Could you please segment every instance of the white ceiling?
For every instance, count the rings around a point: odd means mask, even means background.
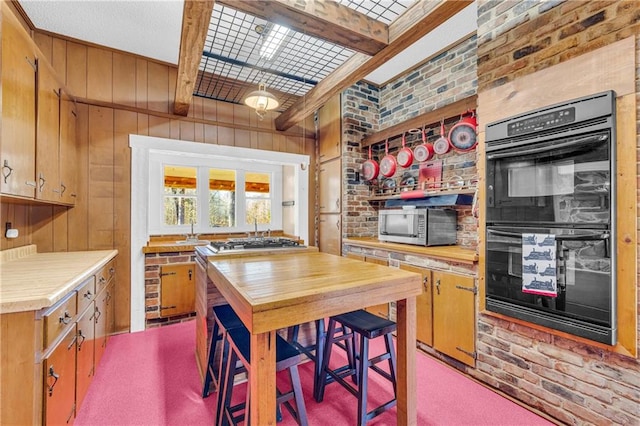
[[[73,0],[19,0],[20,4],[36,28],[50,32],[177,65],[182,21],[183,0]],[[476,1],[445,23],[367,76],[366,80],[376,84],[385,83],[428,58],[434,54],[473,32],[477,29],[477,6]]]

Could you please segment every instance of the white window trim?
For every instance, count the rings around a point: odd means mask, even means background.
[[[309,241],[308,231],[309,227],[308,217],[309,191],[309,155],[304,155],[200,143],[137,135],[129,135],[129,145],[132,149],[131,158],[131,254],[131,315],[130,332],[144,331],[145,327],[144,254],[141,249],[147,244],[150,233],[149,213],[150,203],[150,180],[151,158],[156,155],[170,155],[175,162],[182,157],[191,157],[195,155],[229,161],[241,160],[245,163],[278,166],[294,166],[296,178],[296,197],[294,205],[296,221],[294,233],[305,241]]]
[[[251,232],[256,231],[254,225],[244,223],[245,215],[245,204],[244,191],[236,193],[236,227],[210,227],[207,220],[209,212],[207,202],[209,194],[208,186],[202,182],[208,182],[208,172],[209,168],[236,170],[236,188],[245,188],[244,172],[253,172],[270,174],[270,197],[272,208],[271,224],[258,224],[258,231],[264,231],[271,229],[282,229],[282,189],[283,179],[282,165],[235,159],[228,157],[213,156],[200,154],[184,155],[179,157],[162,152],[151,151],[149,156],[150,166],[150,202],[149,234],[184,235],[191,231],[191,225],[175,226],[164,225],[163,188],[164,165],[186,166],[197,168],[198,191],[197,195],[198,201],[197,212],[199,221],[193,228],[195,234],[231,232]]]

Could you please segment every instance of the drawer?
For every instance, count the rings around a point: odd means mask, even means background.
[[[67,296],[51,308],[46,311],[43,316],[44,326],[44,347],[46,348],[50,346],[63,331],[69,327],[69,325],[75,321],[77,313],[77,293],[74,291]]]
[[[92,276],[84,282],[78,287],[77,294],[77,312],[82,313],[91,303],[95,298],[96,294],[95,287],[95,278],[96,277]]]
[[[113,259],[108,263],[95,274],[96,290],[96,294],[100,294],[106,287],[115,274],[115,259]]]

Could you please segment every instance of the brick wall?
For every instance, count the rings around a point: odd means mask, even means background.
[[[371,195],[371,183],[366,182],[360,177],[357,181],[356,174],[369,153],[360,149],[360,142],[363,137],[411,118],[476,94],[476,37],[472,36],[429,60],[416,69],[379,88],[366,83],[358,83],[347,90],[342,94],[343,122],[343,173],[346,177],[343,189],[343,236],[377,236],[377,211],[384,206],[383,202],[366,200]],[[433,160],[443,160],[443,180],[447,181],[454,176],[459,176],[466,181],[477,179],[476,160],[476,150],[461,154],[453,150],[446,154],[436,155]],[[458,220],[457,244],[474,249],[477,245],[477,221],[471,214],[470,205],[448,206],[457,210]],[[406,170],[398,166],[394,178],[399,183],[405,173],[418,178],[418,162]],[[433,143],[439,136],[439,123],[424,123],[424,125],[435,124],[426,128],[428,140]],[[411,148],[422,142],[420,133],[406,135],[406,144]],[[401,147],[401,137],[389,140],[389,153],[395,156]],[[385,154],[383,142],[373,146],[373,158],[379,162]],[[446,131],[459,120],[460,116],[444,117]]]
[[[195,255],[193,251],[188,251],[184,252],[145,253],[145,316],[146,328],[171,324],[194,318],[196,313],[183,314],[170,317],[160,317],[161,267],[165,265],[191,263],[195,262]]]
[[[568,424],[640,424],[640,362],[636,359],[503,320],[479,314],[477,333],[477,368],[466,371],[482,381]],[[635,34],[637,50],[640,43],[640,9],[636,1],[516,1],[502,2],[478,0],[478,92],[489,89]],[[640,73],[638,50],[636,56],[637,77]],[[636,76],[636,91],[640,92],[640,82]],[[637,142],[640,151],[640,137]]]

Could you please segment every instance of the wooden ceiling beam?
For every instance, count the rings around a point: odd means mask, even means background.
[[[302,121],[306,117],[318,109],[333,96],[361,80],[380,66],[450,18],[473,2],[473,0],[442,0],[438,3],[430,1],[418,1],[394,21],[389,27],[389,45],[372,57],[359,53],[355,54],[320,82],[304,96],[275,119],[276,130],[283,131]]]
[[[192,99],[206,37],[214,5],[214,0],[185,0],[184,3],[179,57],[175,97],[173,110],[174,114],[178,115],[187,116]]]
[[[273,23],[282,25],[301,33],[331,42],[368,55],[374,55],[387,46],[389,39],[389,29],[387,25],[334,1],[294,0],[218,0],[218,3],[239,11],[258,17]]]

